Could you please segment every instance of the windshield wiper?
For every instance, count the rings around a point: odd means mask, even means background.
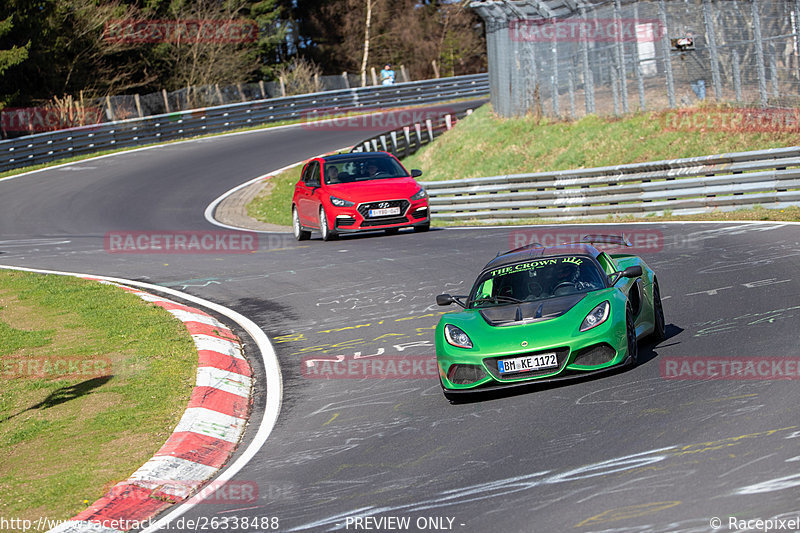
[[[471,303],[474,304],[486,301],[497,303],[503,302],[512,303],[523,303],[524,301],[509,296],[497,295],[499,296],[487,297],[483,297],[475,300]]]

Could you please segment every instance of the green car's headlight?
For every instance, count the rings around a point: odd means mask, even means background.
[[[334,196],[330,196],[330,200],[333,205],[337,207],[350,207],[355,205],[355,203],[350,201],[345,200]]]
[[[583,332],[593,328],[601,324],[606,321],[609,315],[610,305],[608,301],[604,301],[593,309],[584,319],[580,327],[579,331]]]
[[[427,197],[427,194],[424,188],[422,188],[412,196],[410,198],[411,201],[414,201],[422,199]]]
[[[451,324],[447,324],[444,328],[445,337],[448,343],[457,347],[469,349],[473,347],[472,341],[464,331],[457,327]]]

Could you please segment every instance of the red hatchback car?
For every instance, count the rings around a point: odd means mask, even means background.
[[[295,188],[292,203],[293,232],[297,240],[309,239],[312,230],[320,230],[323,240],[331,240],[340,234],[367,231],[384,230],[388,233],[396,233],[400,228],[413,227],[415,231],[427,231],[430,227],[430,217],[427,193],[414,179],[422,174],[420,170],[413,170],[409,173],[393,155],[385,152],[364,152],[333,155],[311,159],[305,166]]]

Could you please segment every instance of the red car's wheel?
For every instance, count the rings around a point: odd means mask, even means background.
[[[336,239],[337,235],[335,231],[331,230],[329,227],[327,218],[324,207],[320,207],[319,215],[320,227],[321,234],[324,241],[328,241]]]
[[[296,207],[292,207],[292,218],[293,230],[294,236],[296,240],[301,241],[309,239],[311,232],[306,230],[302,229]]]

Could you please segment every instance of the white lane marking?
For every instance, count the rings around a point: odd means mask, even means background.
[[[266,334],[250,319],[231,309],[207,300],[169,288],[131,280],[86,274],[43,270],[5,265],[0,265],[0,269],[13,270],[78,277],[94,277],[108,281],[168,294],[210,309],[238,323],[251,337],[260,352],[265,369],[266,404],[264,414],[253,439],[240,456],[217,476],[216,480],[220,482],[218,486],[224,486],[224,482],[230,480],[250,462],[264,445],[275,426],[280,412],[282,397],[282,377],[276,353]],[[193,498],[187,502],[178,504],[176,508],[146,529],[141,533],[152,533],[165,527],[197,504]]]
[[[307,160],[326,155],[320,154],[283,167],[259,176],[250,180],[227,191],[210,203],[204,211],[204,216],[208,222],[217,226],[222,227],[227,229],[260,233],[280,233],[273,231],[255,230],[226,224],[218,221],[214,217],[214,212],[219,204],[229,196],[240,190],[260,181],[294,167],[304,164]],[[336,152],[347,150],[352,147],[350,146],[333,151]]]
[[[18,240],[10,240],[0,241],[0,246],[5,248],[10,247],[39,246],[48,246],[64,244],[68,244],[73,241],[67,240],[45,239],[20,239]]]

